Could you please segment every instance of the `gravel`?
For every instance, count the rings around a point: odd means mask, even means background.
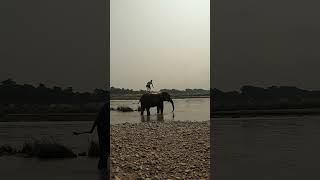
[[[209,140],[210,132],[209,121],[203,122],[186,122],[172,121],[168,122],[150,122],[135,124],[124,123],[126,124],[111,125],[111,179],[137,179],[144,180],[177,179],[209,179],[210,163],[210,145]]]

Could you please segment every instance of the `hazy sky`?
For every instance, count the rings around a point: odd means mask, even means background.
[[[104,88],[109,85],[109,69],[107,60],[106,41],[106,28],[107,10],[105,1],[67,0],[2,0],[0,3],[0,20],[1,24],[0,33],[0,81],[4,80],[8,78],[12,78],[20,83],[30,83],[35,84],[44,83],[50,86],[55,85],[65,87],[72,86],[75,90],[86,91],[90,91],[96,88]]]
[[[319,2],[308,0],[303,1],[291,0],[280,1],[276,0],[215,0],[215,16],[211,19],[215,26],[211,34],[215,39],[215,53],[210,56],[209,47],[209,4],[209,0],[111,0],[111,85],[124,88],[144,89],[147,81],[153,78],[156,89],[165,88],[208,88],[210,79],[212,87],[228,90],[238,89],[243,85],[269,86],[274,85],[290,85],[308,89],[320,89],[319,75],[320,63],[320,20]],[[65,87],[71,86],[78,90],[91,90],[95,88],[108,86],[109,81],[109,70],[107,58],[106,35],[106,10],[105,1],[66,0],[1,0],[0,5],[0,19],[1,23],[0,34],[0,81],[10,77],[21,83],[32,83],[37,84],[41,82],[51,85],[57,85]],[[209,79],[209,71],[213,75]]]
[[[237,90],[243,85],[269,86],[274,85],[281,85],[296,86],[307,89],[320,89],[320,83],[319,79],[320,71],[320,20],[319,2],[310,0],[301,1],[295,0],[258,0],[215,0],[215,15],[213,19],[214,27],[212,34],[216,40],[215,45],[215,53],[213,57],[211,69],[212,75],[212,86],[227,90]]]
[[[111,13],[110,17],[111,35],[111,58],[110,62],[111,68],[111,86],[138,89],[145,89],[146,82],[152,79],[154,81],[155,89],[170,88],[182,89],[189,88],[202,88],[209,89],[210,85],[210,0],[111,0]]]

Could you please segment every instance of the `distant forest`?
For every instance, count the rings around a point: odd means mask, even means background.
[[[174,97],[189,96],[210,96],[210,90],[198,89],[187,89],[183,90],[171,89],[161,89],[160,92],[167,92]],[[145,91],[147,90],[138,90],[119,88],[111,87],[110,89],[111,97],[122,96],[139,96],[147,92]]]
[[[96,89],[92,92],[78,92],[74,91],[72,87],[64,88],[59,87],[55,86],[50,88],[45,85],[41,83],[36,86],[28,84],[17,84],[13,79],[8,79],[1,82],[0,87],[0,104],[81,104],[101,102],[107,101],[111,97],[139,96],[146,92],[145,90],[136,90],[120,88],[111,87],[110,91],[102,89]],[[162,89],[159,91],[165,91],[171,94],[173,97],[178,96],[210,96],[210,90],[196,89],[177,90],[175,89]]]
[[[316,108],[320,107],[320,91],[313,91],[303,90],[296,87],[288,86],[273,86],[266,88],[257,87],[251,86],[244,86],[238,91],[224,92],[217,89],[211,89],[211,112],[215,111],[226,110],[250,110],[273,109],[277,109],[310,108]]]
[[[24,84],[22,85],[17,83],[11,79],[6,80],[1,82],[0,87],[0,100],[1,104],[76,104],[92,102],[101,102],[105,101],[109,99],[109,92],[105,90],[101,89],[95,89],[93,93],[86,92],[82,93],[74,91],[72,87],[69,87],[64,89],[60,87],[55,86],[51,88],[47,87],[43,84],[40,83],[37,87],[29,84]]]
[[[169,89],[162,89],[159,91],[165,91],[169,93],[174,97],[183,97],[210,96],[211,100],[211,111],[231,110],[270,109],[306,108],[320,108],[320,91],[315,91],[303,90],[296,87],[286,86],[273,86],[266,88],[250,86],[244,86],[238,91],[224,92],[218,89],[205,90],[203,89],[187,89],[183,90]],[[15,104],[67,104],[78,104],[99,103],[107,101],[111,97],[119,97],[134,96],[138,97],[147,91],[143,90],[137,90],[111,87],[110,91],[102,89],[96,89],[92,92],[75,92],[72,87],[64,88],[55,86],[50,88],[43,84],[35,86],[28,84],[18,84],[10,78],[1,82],[0,87],[0,104],[4,105]]]

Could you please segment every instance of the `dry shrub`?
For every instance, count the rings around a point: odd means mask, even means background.
[[[8,145],[3,145],[1,146],[0,147],[0,156],[5,155],[11,155],[17,153],[17,150],[14,148]]]
[[[70,158],[77,157],[77,156],[72,150],[61,144],[60,144],[53,140],[50,141],[50,140],[45,139],[41,141],[36,140],[30,141],[25,141],[21,151],[20,152],[31,156],[48,159],[49,158]]]
[[[117,109],[119,111],[126,112],[130,112],[135,111],[133,109],[127,106],[118,106]]]

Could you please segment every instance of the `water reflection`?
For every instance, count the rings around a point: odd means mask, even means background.
[[[166,116],[166,119],[165,119],[163,114],[152,115],[150,116],[144,115],[140,116],[141,118],[141,122],[148,122],[153,121],[164,122],[165,120],[172,121],[173,121],[175,116],[174,117],[174,113],[172,113],[172,116]]]

